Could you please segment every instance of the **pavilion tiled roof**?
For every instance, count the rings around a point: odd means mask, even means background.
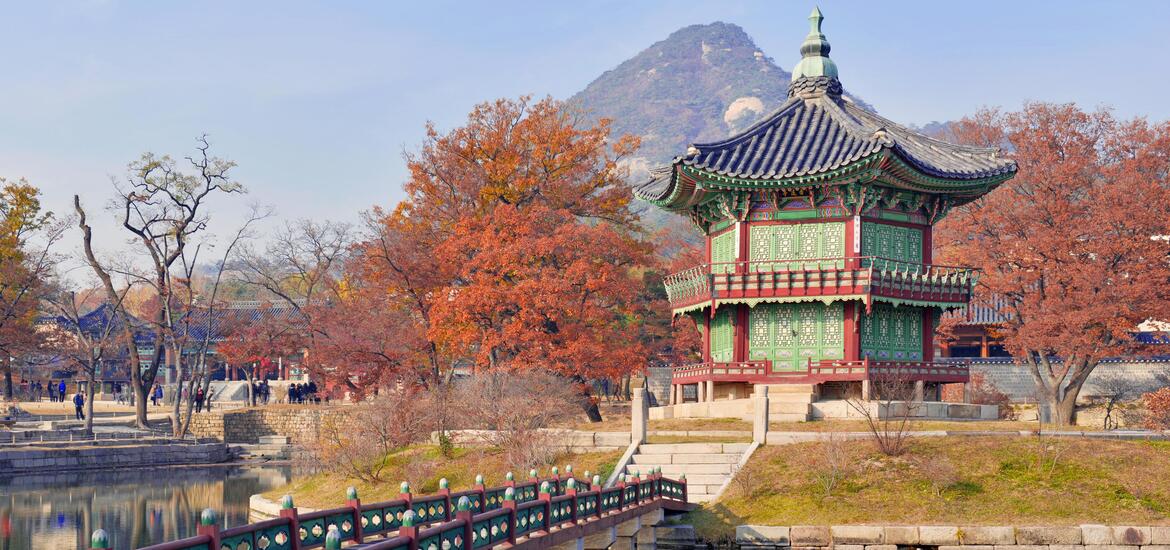
[[[635,195],[647,200],[660,201],[671,195],[678,180],[674,168],[684,166],[725,177],[753,180],[779,180],[830,172],[887,150],[926,176],[961,182],[1009,175],[1017,169],[1013,160],[999,157],[997,149],[957,145],[927,137],[860,107],[843,96],[835,67],[828,58],[829,45],[820,32],[820,13],[813,13],[813,31],[802,50],[805,56],[795,72],[788,100],[758,123],[725,140],[692,145],[685,156],[676,157],[671,165],[652,171],[650,180],[635,189]],[[816,74],[803,74],[810,59],[818,60]]]

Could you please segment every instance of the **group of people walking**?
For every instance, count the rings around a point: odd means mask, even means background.
[[[62,402],[66,401],[67,384],[65,380],[61,380],[56,384],[50,379],[47,384],[38,381],[31,384],[29,390],[34,401],[40,401],[47,393],[48,397],[51,402]]]

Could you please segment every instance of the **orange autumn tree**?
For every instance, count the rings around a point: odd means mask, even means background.
[[[1145,119],[1118,121],[1106,109],[1088,113],[1070,104],[1029,103],[1019,112],[984,111],[953,126],[956,136],[965,143],[1003,147],[1019,164],[1019,175],[985,197],[956,210],[938,227],[935,238],[944,262],[982,268],[976,296],[1002,298],[1004,346],[1032,376],[1039,396],[1051,410],[1053,421],[1064,426],[1076,423],[1076,399],[1085,381],[1103,359],[1142,351],[1133,334],[1142,321],[1165,318],[1170,308],[1170,239],[1170,123],[1149,124]]]
[[[479,368],[548,369],[581,380],[591,376],[617,376],[644,367],[649,352],[636,342],[628,348],[612,344],[605,354],[600,344],[615,335],[618,326],[635,335],[644,318],[630,307],[644,266],[651,260],[628,206],[630,195],[621,161],[638,146],[635,137],[611,138],[608,120],[585,125],[583,115],[559,100],[523,98],[482,103],[473,109],[464,125],[444,133],[431,126],[419,151],[406,155],[410,176],[404,187],[408,198],[391,210],[376,210],[367,218],[366,231],[346,272],[346,283],[382,307],[367,307],[359,314],[407,319],[392,339],[411,355],[396,363],[382,361],[380,369],[385,373],[430,371],[419,383],[444,383],[456,362],[473,360]]]
[[[552,210],[542,205],[525,209],[503,204],[485,218],[468,220],[457,226],[455,235],[440,247],[439,254],[460,266],[453,284],[436,306],[430,332],[436,339],[471,356],[479,369],[534,369],[582,379],[620,376],[644,364],[647,353],[630,327],[643,321],[636,316],[636,299],[642,282],[633,269],[648,261],[649,247],[603,225],[583,224],[565,210]]]

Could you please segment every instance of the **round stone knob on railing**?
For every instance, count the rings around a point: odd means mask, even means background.
[[[601,487],[601,480],[600,475],[594,475],[592,479],[592,483],[594,488],[596,489],[600,489]]]
[[[550,485],[548,481],[545,481],[540,483],[539,492],[542,494],[550,494]]]
[[[204,526],[210,526],[218,524],[218,515],[214,509],[210,508],[206,508],[201,512],[200,519],[200,524]]]
[[[449,487],[449,483],[448,479],[444,477],[439,480],[439,489],[444,490],[448,489]]]
[[[576,488],[576,480],[573,478],[569,478],[566,482],[566,487],[571,490]]]
[[[407,481],[403,481],[400,485],[400,494],[409,494],[410,492],[410,486],[408,482]]]
[[[554,476],[554,477],[559,475],[559,469],[555,466],[551,468],[551,475]]]
[[[92,532],[90,548],[95,549],[111,549],[108,533],[102,529],[98,529]]]
[[[505,501],[515,501],[515,491],[513,487],[509,487],[505,489],[503,497]]]
[[[591,477],[589,469],[588,471],[587,469],[584,473],[583,477],[587,480],[589,480]]]
[[[408,510],[403,513],[401,524],[404,527],[413,527],[415,523],[416,516],[414,510]]]
[[[346,491],[347,500],[358,500],[358,493],[356,487],[352,486],[349,486]]]
[[[341,538],[340,533],[336,525],[330,525],[325,538],[325,544],[324,548],[327,550],[341,550]]]
[[[538,471],[535,469],[530,469],[529,476],[530,474],[530,478],[537,478],[538,476]]]
[[[466,496],[461,496],[457,502],[457,511],[469,511],[471,507],[470,499]]]
[[[573,471],[573,468],[571,464],[565,466],[565,471],[566,473],[571,475]]]
[[[510,471],[506,473],[505,478],[506,481],[514,481],[514,476],[513,472]]]
[[[281,505],[282,509],[291,509],[295,507],[294,501],[292,496],[288,494],[281,496]]]
[[[484,478],[482,474],[477,474],[475,477],[475,485],[483,485],[484,483]]]

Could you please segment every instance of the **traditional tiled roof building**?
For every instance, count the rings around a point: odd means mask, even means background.
[[[810,17],[812,29],[801,47],[802,59],[793,71],[788,100],[758,123],[726,140],[694,145],[635,189],[636,196],[661,208],[687,216],[706,237],[707,263],[667,277],[666,285],[673,313],[693,315],[702,333],[704,363],[675,368],[673,400],[681,398],[683,386],[696,386],[699,400],[746,392],[745,383],[801,383],[840,388],[896,371],[924,383],[963,382],[968,377],[963,367],[934,363],[932,334],[942,311],[966,306],[976,277],[970,269],[932,264],[931,227],[952,208],[982,196],[1015,174],[1016,165],[992,149],[956,145],[932,139],[859,107],[844,95],[828,42],[821,30],[822,14],[815,9]]]

